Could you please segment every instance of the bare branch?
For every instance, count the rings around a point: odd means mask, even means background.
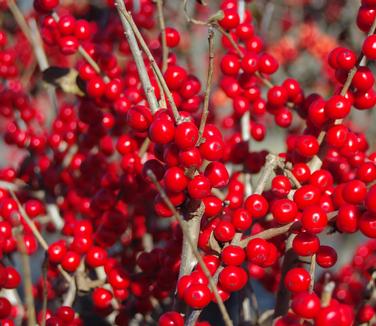
[[[165,72],[167,68],[168,54],[168,49],[166,39],[166,33],[165,22],[163,12],[163,0],[156,0],[158,16],[159,24],[161,31],[162,51],[162,70],[163,74]]]

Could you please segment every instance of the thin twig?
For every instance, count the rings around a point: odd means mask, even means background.
[[[294,229],[295,226],[299,226],[299,222],[291,222],[291,223],[281,226],[282,227],[271,228],[251,236],[249,236],[241,240],[237,245],[243,247],[244,249],[247,245],[250,240],[254,239],[259,238],[267,240],[276,237],[276,236],[288,233],[290,230]],[[327,214],[328,216],[328,221],[332,220],[334,218],[338,215],[338,211],[334,211]]]
[[[316,260],[316,254],[315,254],[311,256],[310,265],[310,271],[309,269],[311,279],[309,287],[309,292],[313,292],[315,279]]]
[[[323,307],[327,307],[330,303],[335,287],[335,283],[333,281],[329,281],[324,287],[321,297],[321,306]]]
[[[8,0],[8,7],[17,23],[20,28],[25,36],[29,41],[31,44],[31,38],[29,28],[25,18],[21,11],[17,5],[14,0]]]
[[[208,70],[206,87],[204,100],[204,104],[200,123],[199,130],[199,135],[198,144],[200,144],[202,140],[202,137],[206,123],[209,112],[209,108],[210,94],[212,82],[214,67],[214,31],[212,26],[210,26],[208,32],[209,54]]]
[[[163,0],[156,0],[158,16],[159,24],[159,26],[161,30],[162,52],[162,70],[163,74],[165,72],[167,68],[168,54],[168,50],[166,38],[166,32],[164,16],[163,11]]]
[[[25,244],[22,235],[21,229],[17,230],[15,235],[17,242],[19,251],[21,256],[21,260],[23,275],[23,282],[25,297],[25,301],[27,317],[27,322],[29,326],[35,326],[36,324],[35,308],[34,301],[32,280],[31,275],[30,260],[26,250]]]
[[[274,314],[274,318],[285,315],[288,311],[289,307],[289,302],[291,294],[286,287],[284,280],[287,273],[296,263],[298,257],[292,248],[292,242],[296,235],[294,234],[290,234],[286,242],[286,248],[284,257],[281,269],[281,279],[279,283],[279,288],[276,297],[276,301]]]
[[[17,205],[22,217],[39,243],[46,252],[49,248],[48,244],[41,234],[38,229],[28,215],[19,200],[15,193],[12,189],[7,189],[13,199],[16,201]],[[72,278],[70,276],[61,266],[62,265],[58,265],[58,269],[62,275],[69,283],[72,282]]]
[[[266,158],[266,162],[256,185],[254,193],[257,194],[262,194],[269,179],[281,160],[282,159],[277,156],[272,154],[269,154]]]
[[[178,222],[182,230],[183,234],[186,238],[194,254],[194,255],[208,280],[211,289],[217,302],[224,321],[227,326],[233,325],[233,324],[224,305],[223,301],[218,292],[217,286],[216,285],[196,246],[194,244],[191,238],[190,232],[187,228],[182,217],[171,202],[164,190],[159,183],[153,172],[150,169],[147,173],[149,177],[153,183],[156,187],[161,197],[170,210],[172,211],[174,216]]]
[[[124,13],[126,11],[125,6],[123,1],[116,0],[115,4],[119,14],[124,31],[126,37],[132,53],[133,58],[135,62],[142,86],[144,90],[150,109],[153,114],[158,111],[158,102],[155,95],[154,90],[151,83],[142,55],[142,53],[138,45],[136,37],[131,24]]]
[[[132,33],[137,39],[141,47],[145,53],[152,67],[154,72],[162,87],[165,94],[166,94],[167,100],[171,107],[176,124],[181,122],[181,117],[174,100],[171,92],[169,89],[161,71],[156,62],[151,52],[141,34],[130,13],[125,10],[124,4],[120,5],[116,5],[121,18],[122,17],[122,21],[128,22],[127,23],[131,29]],[[119,0],[116,0],[116,3],[119,4]]]
[[[42,264],[42,315],[41,326],[45,326],[46,324],[47,305],[48,299],[48,293],[47,280],[48,260],[48,256],[46,253],[44,260]]]

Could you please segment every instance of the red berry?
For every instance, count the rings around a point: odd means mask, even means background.
[[[271,212],[275,220],[280,224],[286,224],[294,221],[298,213],[298,209],[296,203],[288,199],[279,199],[281,200],[277,200],[272,204],[271,208]]]
[[[337,259],[337,254],[335,250],[331,247],[322,245],[324,246],[321,246],[316,254],[316,261],[318,265],[324,268],[329,268],[333,266],[336,263]]]
[[[233,292],[238,291],[244,287],[247,282],[248,276],[247,278],[247,274],[243,268],[236,266],[228,266],[223,269],[219,275],[219,279],[218,280],[221,287],[223,289],[228,292]]]
[[[299,155],[306,157],[312,157],[317,154],[319,149],[319,145],[317,140],[316,137],[309,135],[302,135],[301,137],[300,135],[296,142],[296,149]]]
[[[211,187],[209,179],[203,176],[199,175],[196,175],[188,184],[188,192],[190,196],[194,199],[201,199],[205,197],[210,195],[211,191]]]
[[[292,310],[300,317],[306,318],[309,319],[313,318],[319,313],[320,309],[320,301],[316,294],[315,293],[301,292],[300,291],[293,299],[291,305]]]
[[[308,271],[302,268],[291,268],[287,273],[284,280],[285,285],[288,290],[292,292],[297,292],[308,291],[309,286],[311,281],[311,277]]]
[[[245,258],[245,253],[244,249],[238,246],[234,245],[230,245],[223,248],[221,255],[221,259],[224,264],[229,265],[235,265],[239,266],[240,265],[244,262]]]
[[[240,21],[239,16],[236,10],[232,9],[227,9],[223,11],[223,13],[224,17],[220,20],[218,22],[220,26],[227,30],[232,29],[237,27]]]
[[[256,218],[260,218],[263,217],[267,214],[269,207],[267,200],[262,195],[254,194],[248,197],[245,202],[245,206],[248,211],[252,217]]]
[[[222,188],[226,186],[228,184],[229,180],[229,175],[225,165],[219,162],[211,162],[205,169],[204,173],[205,177],[209,180],[212,187],[217,188]]]
[[[375,60],[376,58],[376,35],[370,35],[365,39],[363,43],[362,50],[365,56],[370,60]]]
[[[190,122],[183,122],[176,127],[175,132],[175,142],[179,149],[185,150],[194,147],[197,142],[198,138],[198,129],[194,123]]]
[[[302,226],[305,230],[311,233],[316,234],[322,232],[326,226],[328,222],[328,220],[327,216],[325,212],[321,207],[315,205],[305,208],[304,210],[301,218]]]
[[[149,136],[152,141],[158,144],[166,144],[173,140],[174,139],[175,129],[173,122],[167,119],[155,119],[151,124],[149,128]]]
[[[201,309],[208,305],[210,303],[211,299],[211,295],[210,291],[206,285],[200,284],[192,284],[185,290],[184,295],[184,300],[186,304],[195,309]]]
[[[180,35],[178,31],[174,28],[170,27],[166,27],[165,30],[165,34],[167,46],[171,48],[177,47],[180,41]]]
[[[172,167],[168,169],[167,169],[164,176],[165,186],[167,190],[174,192],[182,192],[187,187],[188,183],[188,179],[185,175],[183,170],[177,167]]]
[[[94,306],[99,308],[101,309],[105,309],[111,306],[111,301],[113,297],[112,293],[108,290],[103,288],[95,288],[92,294],[92,298]]]

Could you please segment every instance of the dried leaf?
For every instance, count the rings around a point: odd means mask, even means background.
[[[78,83],[79,76],[77,70],[73,69],[58,67],[50,67],[43,71],[43,80],[48,83],[60,88],[66,93],[75,94],[75,95],[84,96],[85,94],[81,88]]]

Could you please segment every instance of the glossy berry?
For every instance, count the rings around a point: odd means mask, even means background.
[[[165,186],[168,191],[175,192],[180,192],[184,190],[187,187],[188,183],[188,179],[185,175],[184,171],[181,169],[177,167],[172,167],[168,169],[167,169],[165,173],[163,178],[165,182]]]
[[[111,301],[113,297],[112,293],[108,290],[103,288],[98,288],[95,288],[92,294],[93,303],[95,307],[97,307],[101,309],[105,309],[109,307],[111,305]]]
[[[238,266],[242,264],[244,261],[246,256],[245,253],[244,249],[238,246],[234,245],[230,245],[225,247],[222,251],[221,258],[222,262],[227,265],[234,265]]]
[[[197,142],[198,138],[198,129],[194,123],[190,122],[183,122],[176,127],[175,132],[175,143],[179,148],[180,149],[185,150],[195,146]]]
[[[279,176],[275,176],[272,180],[272,188],[271,188],[274,195],[281,198],[287,196],[291,189],[291,184],[289,180],[286,176],[278,175]]]
[[[127,122],[129,126],[133,129],[137,131],[146,131],[149,127],[152,121],[152,115],[150,109],[145,106],[139,105],[138,105],[129,109],[127,113]]]
[[[305,230],[311,233],[316,234],[322,232],[326,226],[328,222],[328,220],[327,216],[325,212],[321,207],[315,205],[305,208],[304,210],[301,218],[302,226]]]
[[[214,235],[217,240],[221,242],[227,242],[231,241],[235,234],[235,229],[233,225],[229,222],[223,221],[221,221],[216,227],[214,231]]]
[[[209,179],[204,176],[198,175],[188,182],[188,192],[191,197],[195,199],[201,199],[205,197],[210,195],[211,189],[211,187]]]
[[[209,180],[212,187],[217,188],[222,188],[226,186],[228,184],[229,180],[229,175],[225,165],[219,162],[211,162],[205,169],[204,173],[205,177]]]
[[[158,144],[166,144],[173,140],[174,139],[175,131],[174,123],[167,119],[155,119],[151,124],[149,128],[149,136],[151,140]]]
[[[219,275],[219,283],[224,290],[229,292],[233,292],[238,291],[244,287],[248,279],[247,274],[243,268],[236,266],[226,266],[221,272]]]
[[[281,200],[277,200],[272,204],[271,208],[271,212],[275,220],[280,224],[286,224],[292,222],[296,217],[298,213],[298,209],[296,203],[288,199],[279,199]]]
[[[365,198],[367,193],[367,189],[365,184],[362,181],[358,180],[354,180],[347,182],[343,188],[343,197],[348,203],[353,204],[359,204],[363,202]]]
[[[232,9],[226,9],[228,10],[224,10],[223,13],[224,17],[220,20],[218,22],[222,28],[223,27],[225,29],[232,29],[237,27],[240,21],[237,11]]]
[[[263,217],[267,214],[269,207],[269,205],[266,199],[262,195],[254,194],[247,198],[245,202],[245,206],[248,211],[253,218],[259,218]]]
[[[301,232],[297,234],[293,240],[292,246],[294,251],[300,256],[311,256],[317,252],[320,246],[320,242],[318,237],[315,235],[308,232]]]
[[[180,36],[179,32],[175,29],[171,27],[166,27],[165,32],[166,42],[168,47],[171,48],[177,47],[180,41]]]
[[[362,50],[365,56],[370,60],[375,60],[376,58],[376,36],[374,35],[370,35],[365,39],[363,43]]]
[[[241,208],[234,210],[232,217],[231,222],[235,228],[236,229],[240,231],[244,231],[248,229],[252,224],[252,217],[250,213],[246,210]]]
[[[325,108],[325,114],[331,119],[342,119],[346,117],[349,113],[351,109],[351,103],[346,97],[339,95],[335,95],[329,99],[326,103]]]
[[[329,268],[333,266],[336,263],[337,259],[337,255],[336,251],[332,247],[323,245],[322,247],[321,245],[316,255],[316,261],[318,265],[324,268]]]
[[[309,135],[302,135],[297,139],[296,144],[296,150],[299,155],[306,157],[312,157],[317,154],[319,149],[319,145],[317,140],[316,137]]]
[[[210,303],[211,299],[211,294],[209,289],[207,285],[199,284],[192,284],[185,290],[184,295],[184,300],[186,304],[195,309],[201,309],[208,305]]]
[[[286,287],[289,291],[293,292],[297,292],[308,291],[309,286],[311,281],[311,277],[308,271],[302,268],[300,268],[296,267],[289,270],[286,274],[284,281]]]
[[[316,294],[315,293],[301,292],[300,291],[293,299],[291,305],[292,310],[300,317],[309,319],[314,317],[319,313],[320,309],[320,301]]]

